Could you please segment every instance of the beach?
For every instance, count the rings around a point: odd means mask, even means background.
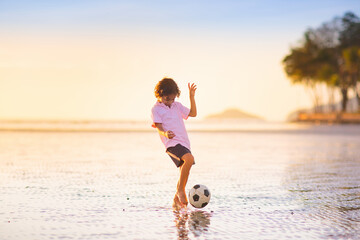
[[[95,131],[61,131],[18,130],[0,131],[0,239],[200,239],[359,239],[360,223],[360,125],[342,125],[324,126],[302,125],[294,127],[256,127],[256,123],[252,128],[239,127],[233,131],[225,127],[218,129],[212,128],[192,129],[189,134],[196,163],[192,168],[187,186],[187,191],[195,184],[204,184],[210,189],[212,196],[209,205],[202,209],[195,209],[189,206],[187,211],[174,212],[171,207],[179,172],[166,153],[155,130],[138,128],[128,131],[117,130]]]

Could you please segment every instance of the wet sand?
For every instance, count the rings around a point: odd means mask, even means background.
[[[360,160],[360,139],[358,127],[354,126],[353,132],[349,127],[324,130],[296,134],[285,132],[191,132],[192,149],[196,162],[191,172],[187,190],[195,184],[200,183],[209,187],[212,193],[211,203],[201,211],[190,207],[187,212],[174,212],[171,207],[178,176],[178,171],[166,154],[155,132],[110,133],[34,132],[0,132],[0,239],[240,239],[357,239],[360,228]]]

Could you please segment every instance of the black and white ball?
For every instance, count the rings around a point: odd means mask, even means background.
[[[209,190],[205,185],[197,184],[190,189],[189,194],[189,201],[192,206],[196,208],[202,208],[206,206],[209,202],[211,197],[211,194]]]

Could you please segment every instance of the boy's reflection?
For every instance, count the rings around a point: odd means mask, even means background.
[[[179,210],[181,211],[174,211],[175,218],[175,222],[178,232],[178,239],[189,239],[188,235],[190,230],[194,235],[194,236],[198,237],[204,232],[208,231],[208,230],[210,223],[211,214],[207,212],[199,210],[193,211],[191,212],[187,211],[183,211]]]

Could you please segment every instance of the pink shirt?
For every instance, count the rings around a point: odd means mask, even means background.
[[[164,103],[156,102],[152,109],[152,115],[151,115],[153,122],[153,127],[155,127],[155,123],[162,123],[164,131],[171,131],[175,134],[175,138],[169,139],[162,135],[160,135],[161,140],[166,148],[176,146],[174,145],[180,144],[189,149],[190,151],[190,142],[188,136],[183,119],[187,119],[190,112],[190,109],[182,105],[181,103],[174,101],[169,108]]]

